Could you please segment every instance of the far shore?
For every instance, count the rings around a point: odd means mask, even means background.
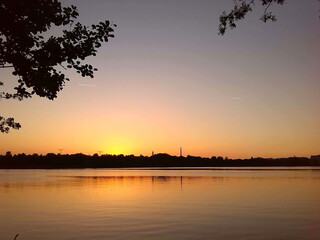
[[[265,167],[297,167],[320,166],[320,155],[312,156],[310,158],[304,157],[272,158],[262,158],[238,159],[230,159],[219,157],[204,158],[195,156],[172,156],[168,154],[162,153],[151,156],[117,155],[101,155],[95,154],[91,156],[79,153],[80,154],[56,154],[50,153],[45,155],[31,154],[33,155],[20,154],[14,155],[8,154],[4,155],[0,155],[0,169],[60,169],[83,168],[156,168],[170,170],[180,168],[185,168],[192,169],[192,167],[202,168],[209,167]]]

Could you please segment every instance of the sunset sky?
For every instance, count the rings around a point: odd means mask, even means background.
[[[0,134],[0,154],[10,151],[14,153],[35,153],[44,154],[64,149],[64,153],[79,153],[92,154],[98,151],[111,154],[151,155],[152,151],[179,155],[179,147],[183,147],[183,155],[196,155],[207,157],[214,155],[228,156],[229,158],[307,156],[320,153],[320,25],[319,14],[320,2],[316,0],[291,0],[282,6],[272,6],[271,10],[276,14],[278,21],[273,23],[264,23],[259,20],[264,10],[257,4],[245,20],[238,22],[236,29],[227,31],[225,36],[218,36],[219,15],[233,6],[233,0],[99,0],[94,1],[80,0],[75,1],[65,0],[64,5],[74,4],[78,7],[80,23],[91,24],[108,19],[116,23],[115,37],[98,50],[98,55],[86,61],[99,69],[94,78],[83,78],[72,70],[65,72],[71,80],[54,101],[36,96],[21,102],[10,100],[0,100],[0,116],[13,117],[22,124],[21,130],[13,130],[8,134]],[[17,85],[16,79],[11,73],[13,69],[0,69],[0,78],[5,84],[6,91]]]

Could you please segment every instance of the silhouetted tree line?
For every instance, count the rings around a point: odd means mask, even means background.
[[[171,155],[162,153],[151,156],[117,155],[101,155],[95,154],[92,156],[79,153],[77,154],[65,154],[65,155],[50,153],[43,155],[34,154],[30,155],[22,154],[12,155],[9,151],[4,155],[0,155],[0,169],[7,169],[13,168],[18,169],[43,169],[66,168],[120,168],[143,167],[238,167],[261,166],[320,166],[320,156],[314,156],[310,158],[302,157],[276,158],[278,159],[268,158],[233,159],[218,157],[205,158],[193,156],[182,157],[172,156]]]

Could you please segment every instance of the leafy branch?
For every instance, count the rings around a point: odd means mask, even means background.
[[[268,11],[269,7],[272,6],[273,3],[277,4],[282,5],[284,4],[285,0],[249,0],[251,1],[243,0],[235,0],[234,2],[235,4],[232,10],[228,13],[225,11],[220,15],[219,20],[220,22],[218,31],[219,35],[224,35],[228,27],[232,29],[236,27],[236,22],[240,20],[244,19],[247,14],[252,11],[252,9],[257,1],[261,3],[261,4],[264,8],[264,12],[261,18],[259,19],[266,23],[268,20],[275,21],[277,20],[275,15],[270,11]]]

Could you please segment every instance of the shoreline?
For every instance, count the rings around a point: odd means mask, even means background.
[[[173,156],[166,154],[157,154],[149,157],[147,156],[138,156],[130,155],[126,156],[122,155],[105,155],[99,156],[96,154],[92,156],[81,154],[64,155],[51,153],[46,155],[29,155],[21,154],[10,156],[0,156],[0,169],[74,169],[97,168],[113,168],[122,169],[127,168],[131,169],[136,168],[154,168],[170,170],[169,168],[181,169],[182,168],[230,168],[235,167],[239,168],[252,167],[309,167],[320,166],[320,155],[314,156],[309,158],[303,157],[274,158],[229,159],[224,159],[220,157],[205,158],[192,156],[182,157]]]

